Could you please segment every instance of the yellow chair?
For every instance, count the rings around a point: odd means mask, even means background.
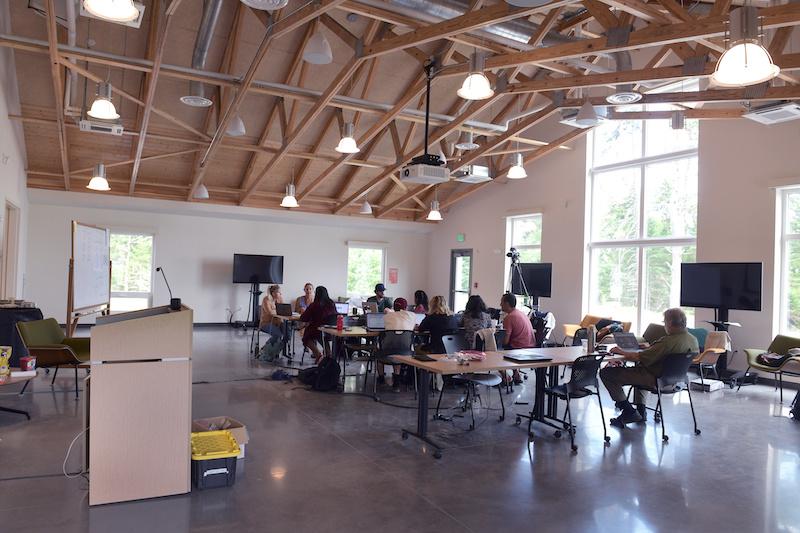
[[[580,329],[587,328],[591,325],[595,325],[602,319],[613,320],[612,318],[586,314],[579,324],[563,324],[564,332],[564,344],[566,344],[566,339],[574,337],[575,333]],[[624,322],[620,321],[625,332],[629,331],[631,326],[631,322]],[[598,334],[598,341],[603,341]]]

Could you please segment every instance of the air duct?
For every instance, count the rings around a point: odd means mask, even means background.
[[[634,90],[634,84],[623,84],[615,87],[615,92],[607,96],[606,101],[612,104],[619,105],[632,104],[642,99],[642,94]],[[632,64],[630,52],[626,51],[614,52],[611,55],[616,64],[617,72],[628,71],[632,69]]]
[[[204,69],[215,28],[217,24],[223,3],[223,0],[204,0],[203,13],[192,56],[192,68],[199,70]],[[205,93],[205,87],[202,82],[192,80],[189,85],[189,94],[180,98],[183,103],[189,106],[196,107],[207,107],[211,106],[213,102]]]

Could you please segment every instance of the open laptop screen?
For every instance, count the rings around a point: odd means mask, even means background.
[[[366,325],[367,329],[385,329],[385,315],[382,313],[368,313],[366,316]]]

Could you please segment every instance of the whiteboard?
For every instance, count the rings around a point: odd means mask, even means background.
[[[110,241],[108,229],[101,228],[72,221],[72,266],[73,274],[72,293],[73,311],[106,305],[110,303]]]

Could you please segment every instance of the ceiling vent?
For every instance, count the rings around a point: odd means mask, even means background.
[[[473,165],[468,165],[468,166],[454,173],[454,180],[460,182],[473,184],[486,182],[492,180],[487,166]]]
[[[117,24],[133,28],[139,29],[142,23],[145,11],[145,5],[139,2],[133,2],[134,7],[138,10],[138,17],[132,21],[126,22],[116,22],[94,16],[84,8],[82,1],[79,1],[80,10],[79,12],[80,16],[115,24]]]
[[[781,102],[781,103],[764,106],[753,109],[743,115],[744,117],[757,122],[768,125],[790,121],[800,118],[800,105],[793,102]]]
[[[95,121],[86,119],[81,119],[79,122],[79,127],[80,131],[107,134],[119,136],[123,134],[124,129],[121,124],[106,122]]]

